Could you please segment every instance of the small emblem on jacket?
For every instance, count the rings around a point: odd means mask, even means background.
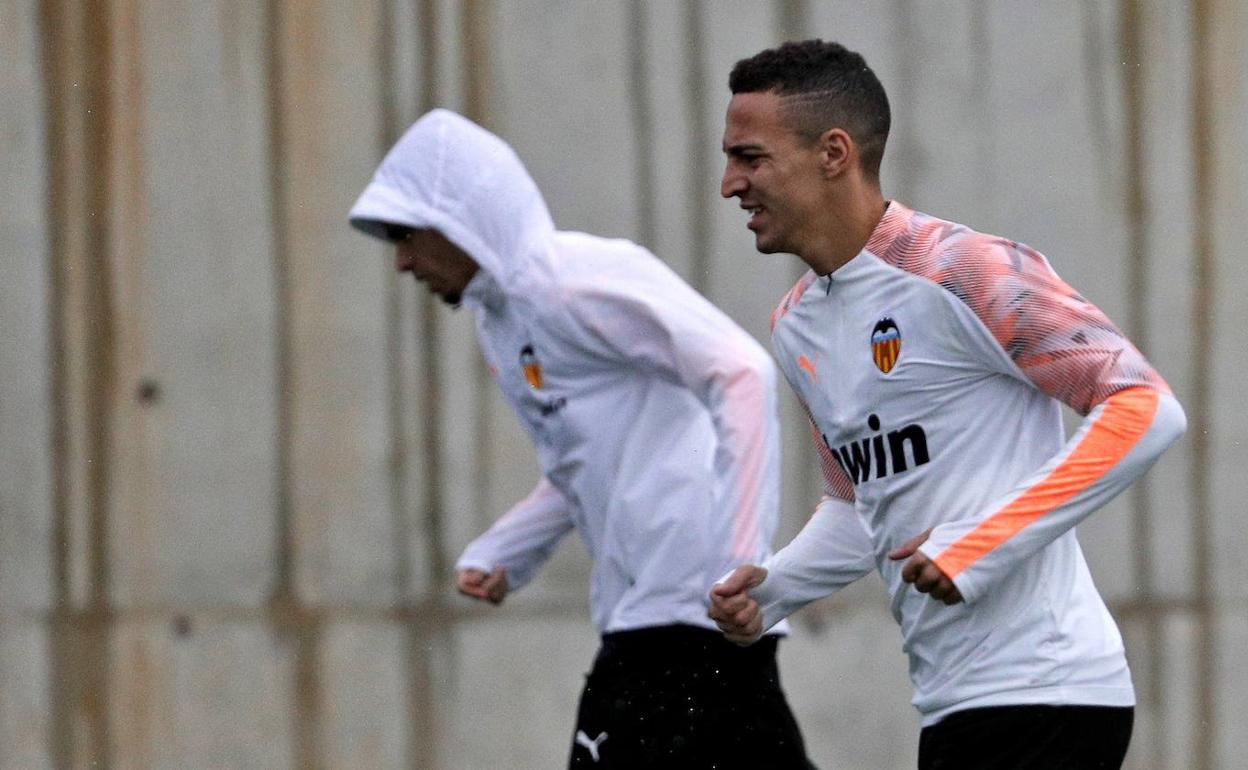
[[[600,744],[605,741],[608,736],[606,732],[600,732],[597,738],[591,740],[583,730],[578,730],[575,737],[575,742],[579,745],[585,747],[589,752],[593,761],[598,764],[600,758],[599,753]]]
[[[816,353],[814,362],[804,354],[798,356],[797,363],[799,368],[807,373],[813,382],[817,382],[816,362],[817,362],[820,354]]]
[[[873,361],[879,370],[887,375],[895,365],[899,356],[901,345],[901,336],[898,326],[891,317],[883,317],[875,324],[871,336],[871,344]]]
[[[520,351],[519,361],[526,380],[533,389],[541,389],[543,386],[543,378],[541,365],[536,356],[532,344],[526,344]]]

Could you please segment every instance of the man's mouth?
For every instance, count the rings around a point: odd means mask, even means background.
[[[752,230],[756,228],[760,223],[760,219],[765,209],[760,205],[749,205],[742,203],[741,208],[749,213],[750,217],[747,223],[747,227]]]

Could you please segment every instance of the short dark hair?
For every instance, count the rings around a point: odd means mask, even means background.
[[[861,55],[837,43],[815,39],[798,42],[788,42],[737,62],[730,73],[729,86],[732,94],[773,92],[785,98],[786,111],[796,133],[813,141],[830,128],[843,128],[859,147],[863,169],[877,180],[890,125],[890,109],[884,88]]]

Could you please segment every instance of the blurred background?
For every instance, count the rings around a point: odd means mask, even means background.
[[[1248,200],[1248,3],[1237,0],[1018,3],[1005,0],[782,1],[606,0],[0,0],[0,768],[555,768],[565,765],[577,696],[597,642],[588,620],[585,548],[571,536],[537,582],[493,609],[453,596],[449,569],[463,545],[533,486],[537,466],[526,439],[484,373],[467,315],[442,308],[393,274],[391,253],[346,227],[346,212],[391,141],[425,109],[445,105],[478,120],[513,144],[543,189],[559,226],[641,241],[764,342],[770,310],[801,271],[795,257],[756,254],[741,211],[718,197],[719,145],[731,63],[784,40],[820,36],[862,51],[890,93],[895,121],[883,168],[884,193],[918,209],[1029,243],[1128,332],[1170,382],[1188,412],[1189,432],[1139,484],[1079,528],[1094,574],[1124,632],[1140,701],[1130,768],[1241,768],[1248,753],[1248,589],[1238,576],[1248,544],[1248,413],[1237,395],[1246,367]],[[913,768],[919,734],[899,639],[878,577],[800,613],[780,656],[786,688],[821,768]],[[805,426],[783,385],[785,431],[783,544],[800,528],[820,489]]]

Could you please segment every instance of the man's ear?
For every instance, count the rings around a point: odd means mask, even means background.
[[[856,148],[852,138],[843,128],[832,128],[824,132],[820,137],[821,163],[825,178],[832,179],[847,171],[856,156]]]

